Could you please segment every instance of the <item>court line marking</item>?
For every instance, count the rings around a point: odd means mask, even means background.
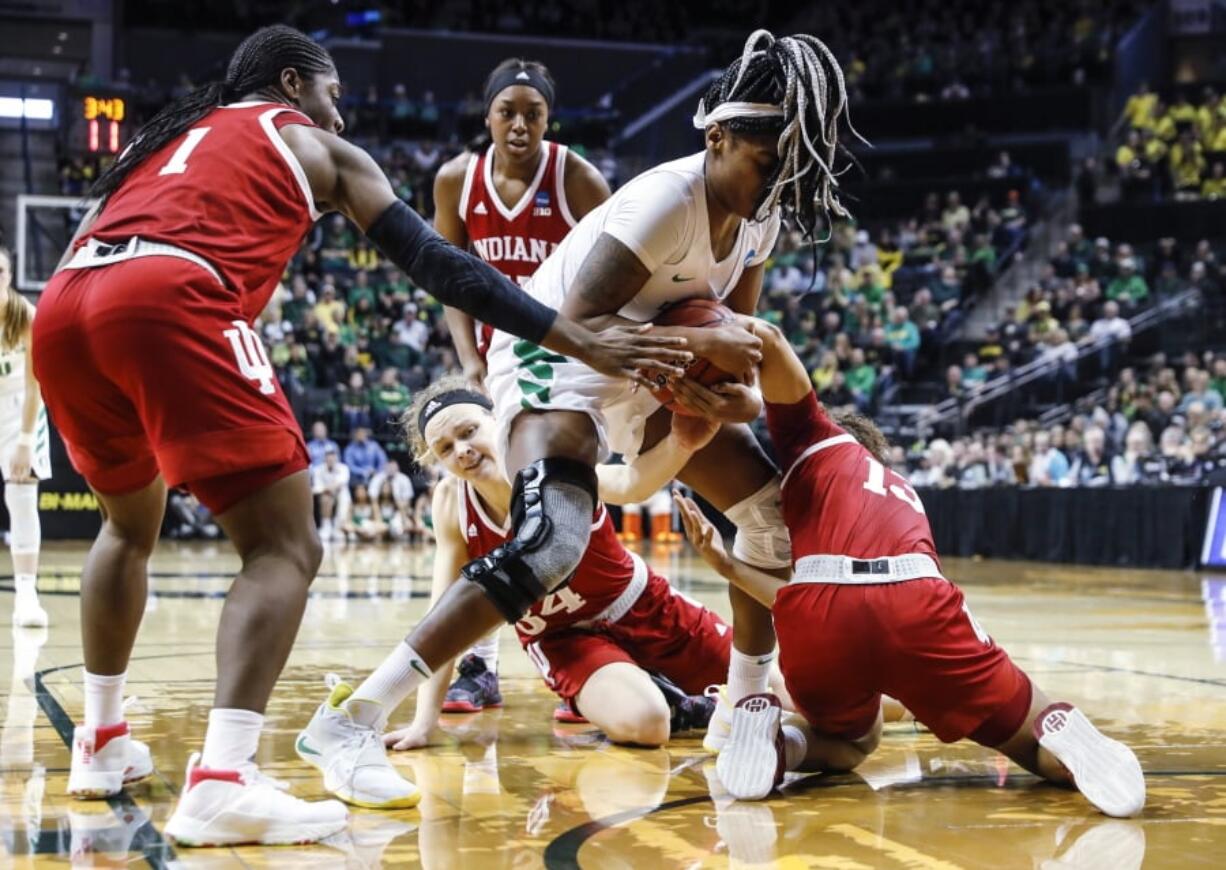
[[[1099,672],[1123,673],[1133,675],[1137,675],[1183,682],[1187,682],[1222,687],[1226,687],[1226,680],[1176,675],[1100,664],[1057,659],[1011,656],[1016,661],[1034,662],[1040,664],[1055,664],[1090,669]]]
[[[175,860],[175,851],[125,789],[105,800],[114,814],[122,823],[125,813],[136,819],[143,819],[143,823],[137,829],[129,846],[129,853],[135,851],[140,852],[149,866],[155,870],[168,870]],[[33,684],[31,688],[41,708],[71,753],[75,724],[46,685],[44,677],[60,671],[84,667],[83,662],[36,671],[32,679]],[[180,653],[145,657],[149,659],[178,657]],[[155,766],[153,775],[162,776]]]
[[[583,870],[578,859],[579,851],[588,840],[605,831],[654,814],[701,803],[715,803],[709,794],[701,794],[662,803],[652,807],[627,810],[599,819],[594,819],[563,832],[548,843],[541,857],[547,870]],[[926,789],[973,783],[989,783],[994,790],[1011,790],[1043,784],[1043,780],[1032,774],[1011,775],[1007,784],[999,786],[994,775],[967,774],[923,779],[919,781],[891,786],[892,790]],[[862,786],[871,789],[868,783],[853,774],[815,773],[793,780],[771,796],[773,801],[811,790]],[[1146,781],[1155,778],[1204,777],[1226,777],[1226,770],[1162,771],[1144,771]]]

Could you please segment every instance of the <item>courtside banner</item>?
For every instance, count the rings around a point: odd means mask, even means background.
[[[1226,513],[1222,509],[1223,487],[1214,487],[1212,494],[1208,520],[1204,536],[1201,555],[1201,565],[1205,567],[1226,567]]]

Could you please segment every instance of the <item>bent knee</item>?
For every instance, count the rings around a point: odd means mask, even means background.
[[[602,729],[609,740],[615,743],[655,748],[666,744],[670,735],[670,718],[668,710],[665,705],[663,709],[640,710],[629,715],[620,715],[603,725]]]

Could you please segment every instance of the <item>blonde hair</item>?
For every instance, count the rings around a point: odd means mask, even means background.
[[[457,390],[470,390],[471,386],[464,376],[457,374],[448,374],[437,380],[415,395],[411,404],[402,414],[398,422],[398,428],[415,459],[420,465],[433,464],[437,462],[418,423],[422,409],[432,400],[442,394]]]
[[[3,309],[0,321],[0,348],[7,350],[16,346],[29,330],[35,307],[10,284],[7,288],[3,303]],[[13,265],[12,254],[5,248],[0,246],[0,254],[6,261],[11,275]]]

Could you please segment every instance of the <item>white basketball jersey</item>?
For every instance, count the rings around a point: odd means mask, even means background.
[[[15,346],[8,348],[0,347],[0,401],[6,409],[15,401],[19,409],[24,396],[26,372],[26,348],[24,340],[20,340]]]
[[[600,235],[608,233],[631,249],[652,274],[638,293],[619,313],[626,318],[642,322],[649,321],[670,304],[689,298],[725,299],[736,286],[745,270],[766,261],[778,235],[780,219],[778,209],[765,222],[742,220],[731,253],[717,262],[712,250],[705,187],[705,151],[655,167],[633,179],[599,207],[586,215],[533,275],[526,288],[530,294],[550,307],[559,308]]]

